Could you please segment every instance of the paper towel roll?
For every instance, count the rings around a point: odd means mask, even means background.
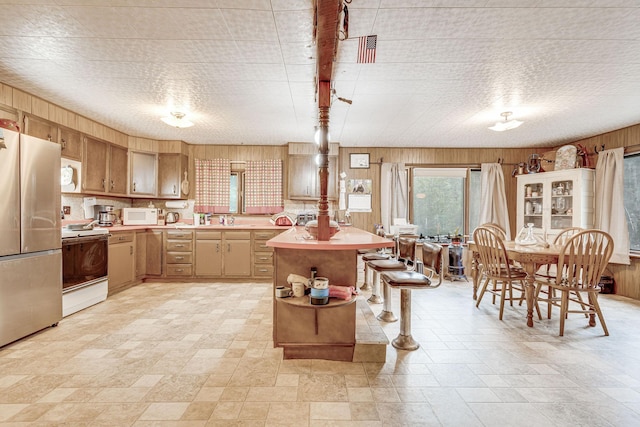
[[[166,208],[183,209],[187,207],[187,202],[185,201],[167,201],[165,205],[166,205]]]

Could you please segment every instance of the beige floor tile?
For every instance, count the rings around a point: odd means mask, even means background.
[[[412,425],[471,426],[502,425],[569,425],[640,426],[640,330],[625,326],[640,322],[640,302],[609,295],[600,297],[611,334],[606,338],[598,328],[587,328],[577,315],[569,319],[565,337],[557,337],[558,318],[534,320],[534,328],[525,327],[521,308],[508,309],[502,322],[497,319],[496,307],[486,303],[476,310],[470,297],[471,285],[465,282],[445,283],[436,293],[413,293],[413,335],[422,345],[416,352],[398,351],[388,344],[385,363],[354,363],[317,360],[283,360],[282,348],[273,348],[271,286],[259,283],[153,283],[149,281],[109,297],[107,301],[63,319],[57,328],[48,329],[0,349],[0,425],[145,426],[352,426]],[[371,305],[374,314],[363,320],[392,339],[398,334],[399,324],[382,324],[374,318],[383,305]],[[392,293],[392,309],[399,314],[399,292]]]

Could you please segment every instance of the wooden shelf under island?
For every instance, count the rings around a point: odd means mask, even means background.
[[[328,305],[311,305],[306,297],[292,298],[275,298],[275,286],[288,286],[287,278],[291,273],[310,278],[311,267],[316,267],[318,276],[328,277],[330,285],[345,286],[356,286],[358,249],[390,248],[394,246],[394,241],[353,227],[345,227],[326,242],[311,239],[303,227],[294,227],[268,241],[266,245],[274,248],[273,337],[275,347],[283,347],[285,359],[307,359],[311,358],[346,361],[353,361],[356,342],[356,298],[345,301],[331,299]]]

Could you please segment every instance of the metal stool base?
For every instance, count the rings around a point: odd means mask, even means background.
[[[398,319],[394,314],[393,312],[385,310],[383,310],[376,318],[381,321],[388,322],[390,322],[389,323],[398,321]]]
[[[383,303],[383,300],[381,296],[379,295],[372,294],[368,300],[367,301],[371,303],[378,304]]]
[[[416,350],[421,346],[418,342],[413,339],[411,335],[405,335],[399,334],[396,338],[392,340],[392,345],[396,348],[402,350],[412,351]]]

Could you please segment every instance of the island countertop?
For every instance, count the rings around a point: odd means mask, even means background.
[[[301,226],[291,228],[266,242],[267,246],[275,248],[297,249],[304,250],[345,250],[368,249],[388,247],[394,247],[394,241],[351,226],[343,227],[329,241],[320,241],[310,238],[309,233]]]

